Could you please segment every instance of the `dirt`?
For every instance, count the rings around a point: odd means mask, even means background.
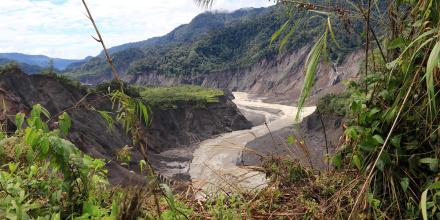
[[[125,76],[125,80],[129,82],[141,85],[164,85],[193,84],[207,87],[222,88],[226,88],[232,91],[246,92],[250,94],[262,95],[272,97],[271,102],[290,105],[295,103],[300,95],[304,79],[304,64],[310,47],[305,47],[271,60],[262,60],[251,67],[232,71],[216,72],[200,75],[191,76],[183,75],[171,75],[161,74],[154,72],[148,72],[138,75],[129,75]],[[321,63],[319,66],[313,90],[311,96],[308,100],[308,105],[314,105],[318,99],[329,92],[336,93],[344,91],[343,80],[357,79],[363,58],[365,53],[360,50],[347,55],[340,65]]]
[[[314,168],[323,169],[327,168],[326,156],[328,147],[329,154],[332,155],[340,142],[343,131],[342,126],[344,122],[344,118],[340,116],[328,115],[323,115],[322,118],[326,132],[324,135],[324,130],[318,113],[314,112],[313,114],[306,117],[303,120],[299,125],[293,125],[276,131],[272,131],[270,134],[257,138],[245,146],[251,150],[243,152],[243,157],[239,164],[247,166],[261,166],[261,156],[266,156],[270,154],[277,156],[286,157],[300,161],[303,165],[308,166],[312,165]],[[288,143],[288,137],[290,136],[294,137],[298,140],[304,140],[308,150],[307,151],[295,144]],[[326,141],[325,134],[327,137],[327,146],[326,148]]]

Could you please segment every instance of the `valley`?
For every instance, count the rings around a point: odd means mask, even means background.
[[[0,54],[0,219],[17,220],[100,219],[104,220],[271,219],[440,219],[440,124],[438,91],[440,87],[440,2],[432,0],[420,1],[278,0],[266,2],[224,0],[153,1],[23,0],[6,2],[0,7],[1,29]],[[53,58],[59,55],[73,59]]]
[[[260,98],[256,97],[250,98],[248,93],[234,92],[235,97],[234,102],[240,109],[245,109],[257,112],[264,115],[265,119],[263,124],[255,126],[248,130],[243,130],[222,134],[215,138],[202,141],[194,152],[193,159],[190,165],[189,170],[194,188],[202,190],[202,193],[210,194],[222,191],[238,191],[242,192],[249,191],[257,191],[267,186],[265,174],[257,171],[253,171],[239,166],[241,162],[243,151],[246,151],[246,145],[250,142],[259,137],[270,135],[270,131],[276,131],[292,125],[301,121],[303,117],[310,115],[315,111],[315,107],[305,107],[298,122],[295,119],[297,108],[285,105],[265,103]]]

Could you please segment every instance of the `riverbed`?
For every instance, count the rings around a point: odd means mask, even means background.
[[[263,115],[265,123],[252,127],[252,129],[236,131],[220,135],[214,138],[202,141],[194,152],[192,161],[189,165],[189,172],[194,189],[199,190],[199,196],[202,197],[208,194],[233,191],[240,192],[258,190],[267,186],[267,180],[265,174],[257,170],[246,167],[240,166],[242,158],[243,151],[247,150],[245,146],[250,142],[258,138],[300,122],[305,117],[311,114],[315,111],[316,107],[305,107],[302,111],[300,120],[294,120],[298,109],[296,107],[278,104],[274,104],[265,102],[263,97],[257,97],[241,92],[234,92],[235,99],[234,102],[241,110],[261,115]]]

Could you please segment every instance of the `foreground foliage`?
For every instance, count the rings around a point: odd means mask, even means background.
[[[71,124],[69,116],[65,113],[58,117],[58,127],[50,131],[49,126],[43,119],[50,118],[48,111],[39,105],[35,105],[28,118],[22,113],[17,114],[16,119],[17,131],[12,134],[3,133],[0,142],[0,160],[3,164],[0,169],[0,218],[11,219],[137,219],[170,219],[236,219],[243,218],[295,217],[318,218],[326,215],[339,216],[347,216],[347,210],[332,208],[332,203],[336,201],[342,204],[351,204],[350,191],[341,191],[351,180],[352,174],[339,173],[318,174],[303,167],[298,162],[271,157],[266,160],[264,168],[272,180],[272,186],[256,194],[237,194],[226,196],[222,194],[208,199],[202,203],[193,199],[196,192],[188,191],[175,195],[167,185],[161,184],[158,200],[159,210],[155,205],[153,192],[155,183],[124,189],[109,186],[106,174],[105,161],[92,158],[82,153],[70,142],[65,139]],[[145,172],[145,162],[140,161],[140,171]]]
[[[339,169],[355,168],[366,178],[359,187],[349,218],[357,219],[361,216],[377,219],[412,219],[416,218],[435,219],[440,218],[440,172],[439,123],[438,112],[440,108],[438,95],[440,66],[440,21],[439,16],[440,2],[433,0],[424,1],[388,1],[383,14],[381,1],[368,1],[367,5],[354,1],[349,1],[349,7],[328,7],[313,1],[297,2],[298,6],[328,17],[325,31],[312,48],[305,63],[305,81],[298,106],[302,107],[311,90],[319,63],[326,58],[327,40],[331,34],[331,19],[345,13],[361,16],[366,26],[364,31],[366,56],[363,80],[351,84],[350,97],[346,100],[350,107],[346,114],[348,118],[345,140],[338,153],[333,159],[333,164]],[[328,96],[321,102],[330,104],[324,108],[339,105],[335,97]],[[377,21],[383,19],[379,27],[374,26]],[[378,40],[377,33],[383,33]],[[337,37],[330,40],[336,41]],[[287,3],[291,1],[280,1]]]
[[[59,115],[58,128],[49,131],[48,124],[44,122],[42,118],[50,118],[49,112],[39,105],[35,105],[28,118],[22,113],[17,114],[16,121],[17,131],[11,137],[4,133],[0,142],[0,159],[2,163],[0,171],[0,218],[15,219],[58,219],[73,218],[82,219],[111,211],[98,209],[108,200],[109,194],[104,190],[108,185],[106,172],[103,168],[105,164],[104,161],[94,159],[82,153],[70,142],[63,138],[67,133],[70,127],[70,117],[66,114]]]

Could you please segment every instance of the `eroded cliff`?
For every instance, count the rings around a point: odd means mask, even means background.
[[[139,152],[133,149],[132,160],[128,166],[122,166],[115,161],[117,152],[125,146],[131,146],[131,140],[119,124],[110,127],[96,110],[112,111],[112,102],[103,95],[89,93],[84,89],[71,85],[56,77],[41,75],[27,75],[18,69],[13,69],[0,75],[0,98],[2,102],[0,118],[6,123],[6,131],[15,132],[15,114],[19,112],[29,113],[34,104],[39,104],[48,109],[52,116],[48,121],[50,126],[54,126],[57,115],[66,110],[72,118],[72,127],[68,138],[85,153],[94,157],[106,159],[109,172],[109,178],[113,184],[126,184],[132,182],[138,182],[142,180],[139,175],[133,174],[130,170],[137,170],[138,162],[142,158]],[[188,145],[194,142],[206,139],[217,134],[235,130],[250,128],[251,125],[237,109],[228,96],[219,97],[219,102],[210,104],[203,108],[186,103],[179,103],[175,109],[164,110],[152,107],[152,124],[150,128],[145,128],[146,139],[151,157],[163,151]],[[154,158],[153,162],[159,163],[162,158]]]

